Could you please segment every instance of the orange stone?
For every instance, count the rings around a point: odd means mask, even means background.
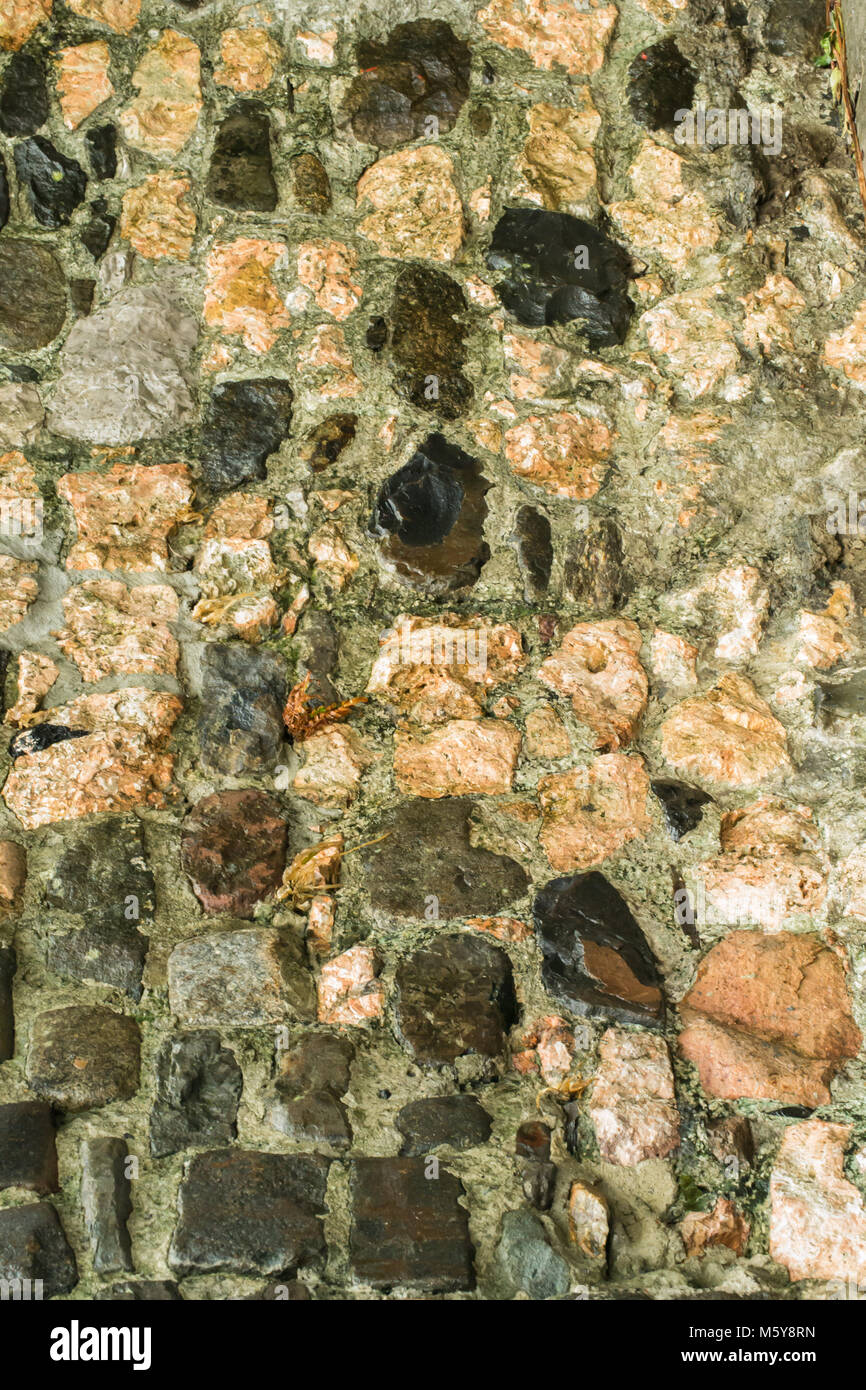
[[[590,0],[578,9],[573,0],[491,0],[487,7],[478,13],[478,20],[493,41],[505,47],[526,52],[537,67],[549,70],[558,64],[574,75],[591,75],[601,68],[618,16],[617,7],[602,0]]]
[[[57,492],[73,509],[78,536],[67,557],[66,566],[69,570],[96,569],[139,571],[168,569],[168,533],[184,518],[195,492],[186,464],[159,464],[146,466],[115,463],[107,473],[67,473],[57,482]]]
[[[718,241],[720,228],[700,191],[686,189],[682,180],[683,159],[674,152],[646,140],[629,172],[635,196],[634,200],[611,204],[609,211],[632,245],[646,253],[659,255],[681,272],[696,251],[711,249]]]
[[[298,248],[298,274],[301,284],[313,291],[317,306],[342,322],[356,308],[361,299],[362,287],[351,279],[357,263],[357,254],[341,242],[303,242]]]
[[[3,840],[0,843],[0,915],[5,915],[19,908],[27,877],[27,867],[26,852],[22,846],[13,841]]]
[[[180,605],[175,590],[165,585],[143,585],[130,588],[120,581],[92,579],[72,586],[62,598],[66,628],[54,634],[63,653],[75,662],[86,681],[97,681],[108,675],[153,673],[176,675],[179,647],[167,624],[177,620]]]
[[[335,725],[324,728],[302,741],[300,748],[304,761],[293,782],[293,789],[301,796],[321,806],[347,808],[355,798],[363,772],[376,759],[358,733],[350,727]]]
[[[16,51],[24,45],[35,30],[51,16],[53,0],[0,0],[0,49],[7,51]]]
[[[697,872],[703,885],[707,910],[716,924],[758,924],[776,928],[789,914],[810,914],[818,910],[826,897],[829,864],[809,807],[788,808],[780,801],[764,798],[748,807],[723,815],[720,835],[723,855],[699,865]]]
[[[29,723],[29,716],[36,711],[43,697],[51,688],[59,676],[59,670],[51,658],[41,653],[23,650],[18,657],[17,688],[17,698],[15,703],[5,714],[4,723],[18,725]]]
[[[538,672],[538,679],[556,692],[571,697],[574,713],[596,734],[595,745],[598,749],[614,751],[632,740],[647,703],[648,679],[638,657],[642,641],[639,627],[629,619],[612,619],[595,623],[580,623],[566,634],[559,650],[544,661]]]
[[[568,412],[561,412],[545,416],[531,416],[506,431],[506,456],[514,472],[555,496],[583,500],[591,498],[598,492],[607,470],[607,461],[613,442],[611,431],[602,421]]]
[[[438,145],[429,144],[386,155],[365,171],[357,184],[357,206],[369,201],[375,210],[363,218],[358,227],[360,234],[374,242],[384,257],[421,257],[435,261],[448,262],[454,259],[463,243],[464,223],[461,202],[454,180],[454,170],[450,155]]]
[[[318,987],[318,1017],[320,1022],[334,1025],[357,1026],[381,1016],[384,1006],[384,989],[377,978],[378,962],[375,950],[371,947],[359,944],[323,965]]]
[[[511,724],[501,720],[482,719],[478,720],[451,720],[424,736],[416,736],[398,729],[395,742],[394,769],[398,789],[407,794],[430,798],[479,794],[495,795],[510,791],[521,741],[520,732]]]
[[[526,196],[547,209],[580,210],[595,187],[596,167],[591,150],[600,125],[600,118],[586,89],[580,89],[582,108],[556,107],[544,102],[532,107],[529,113],[529,134],[518,166],[523,180],[515,191],[518,196]]]
[[[794,659],[818,670],[828,670],[842,660],[852,655],[857,646],[855,623],[858,617],[857,607],[851,587],[846,583],[835,583],[832,588],[826,607],[818,613],[807,610],[800,610],[797,634],[798,648]]]
[[[541,779],[538,789],[543,818],[540,838],[552,867],[562,873],[593,868],[632,840],[646,834],[652,826],[646,809],[649,781],[642,758],[611,752],[596,758],[590,765]]]
[[[866,300],[858,308],[850,325],[828,339],[825,345],[823,359],[826,364],[840,371],[860,390],[866,390]]]
[[[140,16],[141,0],[66,0],[69,9],[79,16],[105,25],[118,33],[129,34],[135,27]]]
[[[783,774],[790,769],[786,748],[786,732],[748,679],[736,673],[728,673],[706,694],[687,699],[675,707],[660,729],[663,756],[673,766],[713,783],[734,786],[756,785],[775,774]]]
[[[242,237],[232,242],[216,244],[208,256],[204,311],[205,322],[229,334],[239,334],[248,350],[258,353],[267,352],[277,340],[280,330],[290,324],[290,316],[270,273],[272,266],[288,253],[285,243]]]
[[[302,377],[311,376],[315,378],[315,386],[310,395],[311,403],[319,399],[343,399],[356,397],[363,392],[363,384],[354,371],[353,361],[342,327],[335,325],[319,325],[313,332],[310,342],[300,350],[298,357],[298,370]]]
[[[173,171],[166,171],[147,176],[144,183],[128,190],[122,198],[121,234],[139,254],[149,259],[169,257],[179,260],[188,259],[193,242],[196,226],[195,214],[185,199],[190,189],[190,179]]]
[[[739,1255],[744,1254],[750,1231],[750,1224],[728,1198],[719,1197],[712,1212],[689,1212],[680,1224],[680,1232],[688,1256],[702,1256],[711,1247],[727,1247]]]
[[[532,710],[526,717],[526,751],[530,757],[554,760],[569,756],[571,749],[569,736],[561,720],[551,706],[541,706]]]
[[[221,61],[215,69],[214,80],[219,85],[228,86],[239,92],[262,91],[270,85],[281,60],[282,52],[278,44],[263,28],[240,29],[228,28],[223,31],[220,38]]]
[[[844,1175],[844,1160],[854,1126],[809,1120],[787,1127],[772,1172],[770,1186],[770,1252],[773,1259],[786,1268],[792,1280],[819,1279],[844,1281],[849,1297],[857,1297],[866,1280],[866,1205],[859,1189]]]
[[[63,120],[68,129],[73,130],[93,111],[113,94],[114,89],[108,74],[110,51],[107,44],[101,40],[63,49],[60,51],[58,89]]]
[[[34,562],[20,560],[6,555],[0,555],[0,632],[4,632],[21,620],[38,595],[39,589],[37,577],[39,566]]]
[[[600,1062],[587,1110],[594,1125],[602,1160],[622,1166],[633,1166],[649,1159],[666,1157],[678,1147],[680,1122],[675,1100],[674,1078],[667,1043],[656,1035],[609,1028],[602,1037],[599,1048]]]
[[[119,116],[119,124],[128,143],[153,155],[176,155],[189,139],[196,127],[202,106],[200,82],[200,52],[198,46],[188,37],[172,29],[162,31],[157,43],[145,53],[132,75],[132,82],[139,94]]]
[[[514,679],[526,663],[519,631],[505,623],[488,625],[481,617],[444,613],[435,620],[404,614],[397,616],[393,627],[380,637],[380,653],[373,665],[366,693],[378,695],[414,724],[427,726],[448,720],[482,718],[484,697],[489,689]]]

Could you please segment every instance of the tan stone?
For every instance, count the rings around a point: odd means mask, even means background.
[[[747,347],[754,348],[759,345],[766,355],[771,356],[780,348],[789,349],[793,347],[789,320],[805,308],[805,299],[795,285],[782,274],[770,274],[762,286],[739,300],[745,307],[745,320],[743,330],[743,339]]]
[[[605,1263],[610,1221],[610,1211],[606,1198],[599,1190],[582,1182],[576,1181],[571,1184],[568,1199],[569,1238],[585,1257],[600,1264]]]
[[[558,693],[569,696],[576,716],[594,732],[596,748],[614,751],[633,739],[647,703],[648,679],[638,657],[642,640],[639,628],[632,620],[612,619],[599,622],[578,624],[565,635],[559,650],[545,659],[538,672],[538,680]]]
[[[530,711],[526,719],[526,738],[525,743],[527,754],[533,758],[554,760],[569,756],[571,752],[571,746],[567,731],[555,710],[549,706],[540,706]]]
[[[741,662],[756,655],[769,608],[769,593],[760,571],[748,565],[729,565],[707,578],[696,588],[675,594],[668,600],[670,608],[685,622],[707,628],[716,640],[714,656],[721,661]]]
[[[114,88],[108,74],[110,52],[107,44],[101,40],[66,48],[60,50],[58,90],[63,121],[68,129],[73,130],[93,111],[113,94]]]
[[[317,326],[308,345],[301,349],[298,358],[298,371],[302,376],[313,375],[316,384],[310,400],[354,398],[363,392],[363,383],[355,373],[353,361],[342,327],[336,324]]]
[[[672,692],[681,694],[690,689],[696,688],[698,683],[695,665],[699,650],[683,638],[656,627],[650,642],[650,662],[654,681],[662,695]]]
[[[274,527],[268,499],[253,494],[235,493],[219,501],[208,522],[193,566],[202,596],[192,612],[193,620],[214,626],[227,625],[246,641],[257,642],[279,622],[279,609],[271,591],[281,584],[284,576],[274,565],[268,538]]]
[[[326,522],[311,534],[308,543],[308,552],[315,561],[317,571],[323,572],[337,590],[342,590],[358,569],[359,563],[358,557],[351,549],[340,526],[335,522]]]
[[[0,383],[0,449],[12,449],[31,443],[37,436],[43,424],[45,412],[37,387],[33,383],[7,381]],[[0,470],[4,469],[4,459],[0,457]]]
[[[185,199],[190,189],[190,179],[173,171],[165,171],[147,176],[144,183],[128,190],[122,198],[121,234],[139,254],[149,259],[169,257],[179,260],[188,260],[197,227],[195,213]]]
[[[674,708],[661,727],[662,756],[673,766],[711,782],[733,786],[754,786],[775,774],[782,775],[790,770],[784,729],[747,678],[737,673],[727,673],[708,693],[686,699]]]
[[[219,85],[228,86],[239,92],[262,91],[269,86],[281,61],[282,54],[279,44],[262,28],[230,28],[223,30],[220,39],[221,60],[214,71],[214,80]]]
[[[787,1126],[773,1169],[770,1184],[770,1251],[772,1258],[787,1269],[791,1279],[838,1279],[857,1289],[866,1283],[866,1205],[859,1189],[844,1175],[845,1154],[852,1137],[853,1126],[812,1120]]]
[[[829,337],[825,345],[823,359],[828,365],[842,372],[859,390],[866,390],[866,300],[858,308],[850,325],[838,333]]]
[[[777,928],[788,915],[817,912],[826,897],[829,864],[809,807],[788,807],[775,799],[763,798],[746,808],[723,815],[721,829],[722,855],[699,865],[697,872],[704,889],[707,914],[718,924],[752,923]]]
[[[275,263],[288,254],[285,243],[241,236],[233,242],[216,244],[208,256],[204,309],[205,321],[225,333],[241,335],[245,347],[252,352],[266,353],[277,340],[280,330],[289,324],[290,316],[270,272]]]
[[[527,923],[515,918],[502,916],[487,918],[472,917],[467,919],[467,926],[471,928],[493,936],[497,939],[506,942],[517,943],[529,940],[534,937],[534,929]]]
[[[666,358],[671,368],[678,375],[678,386],[693,400],[705,395],[736,368],[740,360],[730,323],[714,310],[714,302],[723,297],[719,285],[711,285],[704,288],[670,296],[643,314],[640,321],[654,356]]]
[[[680,13],[688,8],[689,0],[637,0],[637,4],[660,23],[667,25],[677,18]]]
[[[519,631],[505,623],[488,625],[483,618],[443,612],[436,621],[405,614],[398,615],[392,628],[380,636],[380,651],[370,675],[366,693],[380,696],[395,706],[400,713],[416,725],[433,725],[449,719],[479,719],[484,714],[483,699],[488,690],[514,678],[526,663]]]
[[[703,1256],[711,1247],[727,1247],[737,1255],[744,1255],[750,1231],[750,1224],[728,1198],[719,1197],[712,1212],[689,1212],[680,1224],[680,1232],[688,1256]]]
[[[66,0],[69,9],[79,16],[105,25],[120,34],[128,34],[136,27],[140,14],[141,0]]]
[[[54,634],[63,653],[75,662],[86,681],[97,681],[108,675],[154,673],[176,675],[179,647],[167,624],[177,620],[179,608],[178,598],[173,589],[164,585],[142,585],[130,589],[120,581],[94,579],[72,586],[62,598],[66,628]]]
[[[512,373],[509,379],[509,388],[515,399],[542,402],[553,396],[564,394],[567,390],[566,375],[571,358],[565,350],[528,334],[511,332],[503,335],[503,343],[506,359],[516,364],[520,368],[520,373]]]
[[[596,1131],[601,1157],[607,1162],[623,1166],[633,1166],[648,1159],[665,1157],[679,1146],[679,1116],[675,1101],[674,1079],[667,1044],[658,1036],[611,1027],[603,1035],[600,1044],[600,1063],[589,1103],[588,1112]]]
[[[866,920],[866,846],[858,846],[840,863],[840,893],[845,916],[853,916]]]
[[[611,204],[609,212],[631,243],[645,253],[659,255],[680,272],[697,251],[711,249],[718,241],[720,228],[700,191],[686,191],[682,178],[683,159],[674,152],[645,140],[630,172],[635,200]]]
[[[4,916],[13,911],[17,911],[21,903],[27,876],[27,866],[26,853],[23,847],[13,841],[3,840],[0,844],[0,916]]]
[[[343,725],[332,725],[303,740],[300,749],[305,762],[293,780],[293,788],[298,794],[320,806],[346,808],[354,801],[364,771],[376,758],[356,731]]]
[[[139,571],[168,569],[168,533],[182,520],[192,500],[194,491],[187,465],[181,463],[142,465],[115,463],[107,473],[67,473],[58,480],[57,492],[72,508],[78,535],[66,559],[67,570],[97,569]]]
[[[334,1025],[357,1026],[381,1016],[384,1008],[384,988],[377,978],[378,964],[376,953],[372,947],[359,944],[323,965],[318,987],[318,1017],[320,1022]]]
[[[325,894],[314,896],[310,903],[306,933],[308,948],[317,956],[327,956],[330,952],[332,941],[335,916],[335,905],[332,898]]]
[[[361,286],[353,281],[352,276],[357,265],[357,254],[343,243],[335,241],[314,241],[302,243],[298,248],[298,274],[300,283],[312,291],[319,308],[341,321],[348,317],[359,304],[362,293]]]
[[[682,1001],[680,1012],[686,1026],[680,1037],[680,1051],[697,1067],[703,1087],[709,1094],[726,1099],[744,1098],[767,1099],[812,1107],[830,1102],[829,1084],[841,1061],[858,1054],[863,1038],[853,1019],[843,963],[816,935],[786,932],[734,931],[715,945],[701,963],[695,983]]]
[[[51,658],[41,653],[30,651],[22,651],[18,657],[17,684],[17,698],[15,704],[7,710],[3,721],[8,724],[21,725],[30,722],[29,718],[37,709],[43,697],[51,688],[59,675],[59,670]]]
[[[132,75],[132,82],[139,94],[119,116],[119,124],[128,143],[153,155],[176,155],[189,139],[197,125],[202,105],[200,82],[200,52],[198,46],[188,37],[172,29],[165,29],[153,47],[145,53]]]
[[[34,562],[20,560],[0,553],[0,632],[5,632],[21,620],[38,595],[38,565]]]
[[[854,629],[854,622],[859,617],[853,593],[848,583],[835,583],[832,588],[826,607],[819,613],[804,609],[799,612],[796,660],[818,670],[827,670],[854,653],[858,644]]]
[[[0,0],[0,49],[7,51],[15,51],[21,48],[36,29],[51,16],[53,0]]]
[[[616,752],[599,756],[590,765],[540,779],[538,789],[543,818],[541,841],[553,868],[563,873],[593,868],[632,840],[647,834],[651,823],[646,809],[649,781],[642,759]]]
[[[487,7],[478,13],[477,19],[494,42],[511,49],[519,49],[528,54],[535,66],[548,70],[559,64],[573,75],[591,75],[601,67],[618,17],[617,7],[599,0],[589,0],[586,7],[577,8],[573,0],[491,0]]]
[[[561,412],[545,416],[532,415],[506,432],[506,456],[514,472],[555,496],[581,500],[589,499],[597,493],[606,474],[613,438],[610,429],[598,419],[569,412]]]
[[[89,731],[83,736],[58,742],[40,752],[17,757],[2,790],[7,806],[25,827],[31,829],[57,821],[103,812],[131,810],[135,805],[161,806],[171,782],[173,759],[164,749],[183,704],[175,695],[131,687],[115,692],[82,696],[52,712],[52,722],[72,729]]]
[[[468,720],[449,720],[426,736],[416,736],[398,729],[395,743],[394,768],[398,789],[407,794],[431,798],[479,794],[495,795],[510,791],[521,741],[520,732],[510,723],[494,719]]]
[[[375,210],[363,218],[358,227],[360,234],[374,242],[383,256],[401,258],[411,256],[443,262],[453,261],[463,243],[464,223],[460,198],[454,182],[454,170],[450,156],[440,146],[431,144],[386,155],[365,171],[357,184],[357,206],[369,201]]]
[[[515,190],[516,196],[525,196],[551,210],[580,209],[594,190],[597,172],[591,149],[601,123],[587,89],[580,89],[581,109],[553,106],[545,102],[532,107],[529,113],[529,134],[518,165],[522,180]]]

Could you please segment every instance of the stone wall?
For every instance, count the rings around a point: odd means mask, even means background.
[[[537,1298],[849,1298],[866,1282],[864,725],[866,242],[853,165],[819,54],[824,0],[521,0],[243,5],[147,0],[0,0],[0,450],[0,618],[6,727],[0,777],[0,1278],[40,1280],[46,1298]]]

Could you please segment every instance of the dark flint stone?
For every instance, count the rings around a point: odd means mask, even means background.
[[[388,820],[376,826],[376,835],[387,832],[387,839],[358,856],[373,908],[391,915],[424,920],[426,900],[432,895],[437,899],[440,920],[466,916],[494,915],[525,894],[528,880],[524,869],[512,859],[470,844],[471,799],[453,798],[432,801],[421,798],[404,801]]]
[[[345,1149],[352,1143],[352,1132],[346,1109],[339,1098],[348,1090],[354,1046],[348,1039],[330,1034],[306,1034],[281,1059],[281,1070],[275,1082],[275,1097],[270,1107],[268,1117],[272,1126],[295,1142],[316,1145],[325,1144],[334,1149]]]
[[[45,947],[46,962],[53,971],[64,977],[107,985],[126,992],[137,1002],[142,994],[142,979],[150,939],[138,932],[132,923],[115,924],[100,922],[74,930],[54,932]]]
[[[306,609],[301,618],[295,638],[298,656],[297,667],[298,679],[310,675],[308,695],[315,704],[334,704],[339,702],[340,697],[331,679],[337,668],[339,651],[337,630],[329,613],[323,610]]]
[[[93,1295],[96,1301],[183,1301],[176,1282],[165,1280],[154,1280],[152,1281],[124,1281],[116,1284],[106,1291]]]
[[[652,1027],[663,1023],[664,1009],[658,968],[642,932],[620,893],[598,872],[554,879],[535,896],[533,914],[543,955],[542,980],[551,996],[574,1013]]]
[[[837,684],[826,682],[819,682],[819,691],[818,700],[821,713],[827,716],[840,715],[844,716],[855,715],[861,716],[866,714],[866,674],[860,672],[851,679]]]
[[[279,802],[268,794],[254,789],[219,791],[198,801],[184,822],[181,839],[181,862],[191,881],[193,890],[207,913],[231,913],[237,917],[252,919],[256,904],[279,886],[285,866],[288,827]]]
[[[412,264],[402,271],[396,282],[391,314],[391,342],[397,390],[419,409],[435,413],[445,419],[455,419],[465,411],[474,396],[472,385],[460,369],[465,361],[465,330],[458,317],[467,313],[467,304],[460,286],[443,272]]]
[[[549,1161],[534,1161],[524,1165],[521,1181],[522,1189],[527,1200],[534,1209],[541,1211],[548,1211],[553,1204],[557,1174],[557,1166]]]
[[[652,130],[675,130],[675,113],[691,110],[698,76],[673,39],[667,38],[642,50],[629,67],[628,100],[633,120]]]
[[[495,228],[487,260],[491,269],[504,276],[495,288],[504,306],[523,324],[534,327],[578,320],[592,350],[623,343],[634,307],[626,294],[630,262],[624,250],[586,221],[564,213],[522,208],[506,209]]]
[[[606,614],[616,611],[625,597],[622,543],[619,528],[611,518],[600,518],[590,522],[571,543],[565,558],[563,584],[566,595],[581,608],[593,614]]]
[[[237,104],[222,121],[217,132],[207,182],[207,196],[215,203],[234,210],[273,211],[277,204],[277,189],[274,181],[270,146],[270,121],[266,108],[254,100]]]
[[[58,1165],[53,1118],[50,1105],[41,1101],[25,1101],[0,1106],[0,1189],[15,1187],[25,1188],[42,1195],[57,1191],[59,1186]]]
[[[701,819],[704,805],[712,801],[712,797],[699,789],[675,781],[663,780],[652,780],[651,788],[661,804],[665,825],[672,839],[677,842],[685,835],[696,828]]]
[[[519,1126],[517,1131],[515,1151],[518,1156],[540,1160],[546,1160],[550,1158],[551,1140],[552,1132],[550,1126],[538,1120],[525,1122]]]
[[[131,1098],[138,1090],[140,1070],[140,1030],[134,1019],[99,1006],[71,1006],[38,1014],[33,1023],[26,1069],[28,1085],[35,1094],[66,1111],[73,1112]]]
[[[66,315],[66,281],[59,261],[47,248],[35,242],[3,239],[0,243],[0,346],[19,351],[25,351],[46,346],[55,338],[62,328]]]
[[[342,453],[355,438],[358,416],[348,413],[337,413],[325,418],[309,433],[299,451],[300,458],[309,464],[314,471],[321,471],[335,463]]]
[[[101,259],[108,247],[116,224],[116,217],[108,213],[105,199],[95,199],[91,206],[91,217],[81,233],[81,242],[95,261]]]
[[[491,1132],[491,1118],[474,1096],[455,1095],[418,1100],[403,1107],[396,1116],[395,1124],[405,1141],[400,1151],[401,1156],[414,1157],[423,1155],[440,1146],[448,1146],[455,1150],[465,1150],[487,1142]]]
[[[351,1267],[358,1282],[380,1289],[400,1286],[437,1292],[474,1288],[473,1251],[468,1228],[468,1212],[459,1199],[465,1195],[461,1181],[440,1167],[435,1177],[428,1177],[427,1160],[402,1157],[369,1157],[355,1160],[352,1165],[352,1221],[349,1247]]]
[[[379,550],[384,564],[414,588],[441,592],[474,584],[490,554],[482,534],[487,511],[485,496],[491,485],[481,474],[478,462],[439,434],[429,435],[410,460],[382,485],[369,526],[370,534],[383,542]]]
[[[80,317],[88,316],[92,309],[96,283],[94,279],[76,278],[69,282],[70,301],[74,312]]]
[[[0,1062],[8,1061],[13,1057],[15,1037],[13,995],[13,983],[17,962],[15,950],[11,947],[1,947],[0,952]]]
[[[770,0],[763,21],[764,40],[772,53],[788,56],[815,58],[818,54],[821,39],[826,27],[825,11],[822,6],[803,5],[802,0]]]
[[[127,1223],[132,1211],[131,1184],[126,1171],[128,1155],[127,1143],[121,1138],[103,1137],[85,1140],[81,1146],[82,1175],[81,1182],[81,1198],[86,1228],[91,1247],[93,1268],[96,1273],[133,1271],[132,1249]]]
[[[291,164],[294,196],[303,211],[313,214],[322,215],[328,211],[331,205],[331,188],[327,173],[320,159],[314,153],[308,152],[294,157]]]
[[[13,737],[9,745],[10,756],[14,759],[21,756],[31,755],[43,751],[57,743],[76,738],[88,736],[90,730],[76,730],[60,725],[45,723],[35,725],[20,731]]]
[[[518,509],[511,539],[515,547],[524,582],[525,599],[530,602],[541,597],[548,590],[553,560],[550,522],[544,514],[531,506],[523,506]]]
[[[72,1291],[78,1280],[78,1271],[74,1254],[67,1240],[55,1208],[49,1201],[0,1210],[0,1281],[29,1281],[30,1289],[21,1296],[29,1298],[52,1298]],[[34,1281],[41,1281],[42,1290],[33,1290]]]
[[[353,1136],[346,1108],[340,1100],[328,1092],[319,1091],[304,1094],[293,1099],[277,1099],[270,1108],[268,1117],[271,1125],[294,1143],[329,1147],[334,1150],[345,1150],[351,1145]]]
[[[113,125],[107,124],[92,128],[85,132],[84,139],[92,174],[98,181],[115,178],[117,166],[116,150],[117,132]]]
[[[190,1162],[178,1196],[178,1220],[171,1243],[168,1259],[171,1268],[183,1274],[225,1272],[241,1275],[274,1276],[295,1271],[297,1267],[319,1260],[325,1253],[324,1235],[320,1218],[325,1210],[325,1194],[329,1161],[320,1155],[288,1154],[225,1149],[196,1154]]]
[[[356,54],[360,74],[352,83],[343,105],[356,138],[386,149],[425,136],[434,138],[451,130],[468,95],[471,58],[469,46],[443,21],[424,19],[397,26],[382,43],[369,39],[358,44]]]
[[[232,380],[216,386],[207,405],[203,426],[201,463],[204,481],[215,492],[228,491],[249,480],[266,478],[266,459],[280,447],[288,434],[292,416],[293,392],[288,382],[279,378]]]
[[[35,136],[16,144],[14,152],[15,166],[19,182],[26,190],[31,208],[39,225],[52,228],[68,225],[73,212],[84,199],[87,180],[85,172],[76,161],[63,155],[46,138]]]
[[[150,1116],[150,1150],[153,1157],[161,1158],[194,1145],[203,1146],[229,1142],[236,1137],[236,1118],[243,1085],[242,1073],[231,1051],[222,1047],[219,1034],[206,1031],[197,1031],[167,1039],[160,1052],[156,1072],[156,1097]]]
[[[386,319],[381,316],[375,316],[370,322],[365,337],[366,344],[369,350],[375,353],[381,352],[387,343],[389,334]]]
[[[14,53],[4,71],[2,89],[0,93],[0,131],[10,137],[32,136],[48,120],[49,108],[44,67],[38,59],[24,52]]]
[[[211,643],[206,646],[201,659],[202,671],[201,713],[199,718],[200,762],[204,770],[234,776],[271,769],[278,756],[285,732],[282,713],[287,697],[285,661],[272,651],[247,646]]]
[[[436,1066],[453,1063],[458,1057],[471,1053],[492,1059],[502,1055],[507,1045],[507,1032],[517,1019],[518,1011],[509,956],[478,935],[441,936],[400,963],[396,975],[396,1011],[398,1035],[420,1063]]]

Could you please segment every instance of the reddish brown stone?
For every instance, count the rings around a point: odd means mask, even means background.
[[[285,865],[287,826],[279,804],[273,797],[256,790],[220,791],[199,800],[185,821],[181,844],[182,865],[192,881],[193,890],[207,913],[228,913],[241,918],[252,918],[256,904],[279,886]]]
[[[65,474],[57,483],[57,491],[73,508],[78,536],[67,557],[67,569],[167,570],[168,566],[168,534],[189,508],[194,493],[188,467],[181,463],[142,465],[115,463],[107,473],[86,472]]]
[[[738,1255],[744,1254],[750,1231],[750,1224],[728,1198],[719,1197],[712,1212],[689,1212],[680,1225],[680,1231],[688,1256],[701,1256],[711,1247],[723,1246],[728,1248]]]
[[[596,758],[590,765],[541,779],[538,789],[543,815],[541,840],[552,866],[561,872],[593,867],[634,839],[647,833],[651,823],[645,806],[650,783],[641,758],[611,752]]]
[[[641,645],[641,634],[636,624],[629,619],[614,619],[595,623],[580,623],[564,636],[560,650],[546,658],[538,672],[538,679],[558,693],[570,696],[575,713],[596,734],[595,747],[615,751],[633,738],[647,702],[648,679],[638,657]]]

